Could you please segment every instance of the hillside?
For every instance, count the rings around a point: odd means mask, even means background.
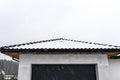
[[[6,75],[18,75],[18,62],[16,62],[5,60],[0,60],[0,69],[4,71]]]

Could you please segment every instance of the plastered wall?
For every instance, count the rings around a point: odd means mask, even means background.
[[[107,55],[103,54],[32,54],[26,53],[28,54],[21,54],[20,56],[19,71],[18,80],[31,80],[31,64],[96,64],[96,70],[97,80],[109,80],[108,66],[108,62]]]
[[[110,59],[108,60],[109,62],[109,70],[110,76],[110,80],[120,80],[120,59]]]

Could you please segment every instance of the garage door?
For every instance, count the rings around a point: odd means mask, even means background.
[[[32,80],[96,80],[96,76],[95,65],[48,65],[44,64],[46,65],[32,65]]]

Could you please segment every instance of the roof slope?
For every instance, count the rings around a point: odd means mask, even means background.
[[[12,49],[10,50],[14,49],[18,49],[16,50],[23,49],[21,50],[26,49],[120,49],[120,46],[110,45],[106,44],[96,43],[84,41],[75,40],[62,38],[59,38],[55,39],[45,40],[32,42],[19,44],[14,45],[6,46],[1,47],[1,51],[3,49],[10,49],[8,50]]]
[[[19,59],[19,54],[21,54],[17,52],[106,52],[104,53],[108,54],[108,56],[118,56],[116,55],[120,54],[120,46],[110,45],[106,44],[96,43],[84,41],[75,40],[62,38],[57,38],[55,39],[45,40],[32,42],[19,44],[12,45],[8,46],[4,46],[0,48],[0,51],[5,54],[11,56],[11,57]],[[109,51],[109,54],[108,53]]]

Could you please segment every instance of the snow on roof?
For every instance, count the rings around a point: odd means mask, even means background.
[[[58,38],[56,39],[52,39],[48,40],[38,41],[26,43],[14,45],[8,46],[4,46],[4,48],[11,49],[85,49],[83,48],[87,49],[85,48],[91,49],[95,48],[93,49],[98,49],[101,48],[99,49],[103,48],[102,49],[106,48],[104,49],[108,48],[106,49],[110,48],[108,49],[115,48],[120,48],[120,46],[117,46],[105,44],[95,43],[84,41],[75,40],[62,38]]]
[[[62,38],[59,38],[55,39],[46,40],[31,42],[27,43],[17,44],[8,46],[4,46],[0,48],[0,50],[1,52],[6,54],[7,55],[12,57],[16,59],[14,60],[19,59],[19,54],[22,52],[33,52],[41,54],[41,53],[38,52],[62,52],[62,53],[67,52],[67,53],[70,52],[76,52],[74,53],[81,52],[100,52],[104,53],[108,55],[108,57],[113,58],[120,58],[120,56],[117,55],[120,54],[120,46],[110,45],[106,44],[96,43],[84,41],[75,40]]]

